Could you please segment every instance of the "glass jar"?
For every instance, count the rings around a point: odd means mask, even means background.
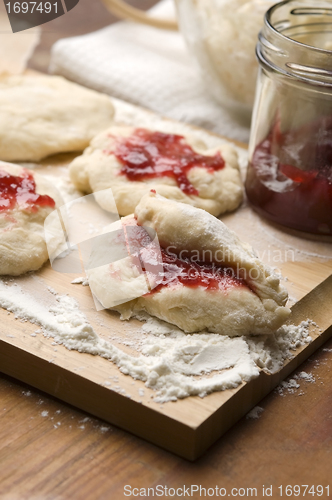
[[[270,8],[265,16],[264,26],[260,34],[256,52],[260,64],[249,148],[249,163],[245,187],[250,204],[262,215],[279,224],[304,232],[332,236],[332,12],[331,1],[313,0],[286,0]]]

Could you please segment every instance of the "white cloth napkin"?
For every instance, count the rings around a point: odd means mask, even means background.
[[[50,71],[62,75],[83,85],[109,94],[113,96],[150,109],[162,115],[202,127],[240,141],[247,142],[249,135],[249,128],[240,124],[208,94],[197,67],[187,49],[180,33],[162,30],[129,22],[120,22],[111,26],[87,35],[59,40],[53,47]],[[152,9],[153,13],[170,17],[174,11],[172,0],[165,0]]]

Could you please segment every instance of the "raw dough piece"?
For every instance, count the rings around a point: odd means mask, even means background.
[[[112,211],[113,205],[105,194],[99,191],[111,188],[118,211],[121,215],[128,215],[134,212],[135,208],[143,196],[153,189],[159,194],[169,199],[189,204],[207,211],[216,216],[228,211],[236,209],[242,201],[242,184],[238,164],[236,151],[233,146],[226,144],[212,150],[207,150],[206,145],[192,137],[184,136],[184,140],[198,153],[209,156],[213,156],[219,151],[225,162],[224,168],[212,172],[203,167],[192,167],[187,174],[188,179],[200,195],[187,194],[181,190],[174,178],[165,176],[137,181],[129,181],[126,175],[120,174],[122,165],[113,153],[121,139],[130,137],[137,129],[126,126],[113,126],[93,139],[89,147],[84,151],[83,155],[76,158],[70,166],[70,178],[77,188],[85,192],[94,192],[97,201],[104,210]]]
[[[48,180],[37,174],[27,170],[19,166],[0,161],[0,275],[11,275],[16,276],[29,271],[33,271],[39,269],[48,259],[48,252],[44,237],[44,220],[54,209],[54,201],[56,206],[61,206],[63,202],[58,192]],[[6,209],[6,203],[11,203],[6,197],[2,196],[4,191],[1,188],[4,172],[19,178],[32,176],[32,181],[36,182],[36,188],[35,192],[40,195],[48,195],[52,200],[46,198],[42,205],[31,203],[24,203],[24,193],[19,202],[13,200],[13,205]]]
[[[139,270],[132,255],[111,264],[90,270],[89,275],[89,283],[93,293],[105,308],[111,308],[121,313],[123,319],[127,319],[139,311],[145,311],[161,319],[176,325],[186,332],[208,331],[231,336],[253,334],[272,334],[286,319],[291,311],[285,306],[288,297],[287,290],[281,286],[279,278],[259,260],[250,246],[245,244],[219,220],[202,210],[180,203],[173,202],[151,192],[142,198],[135,211],[135,218],[129,216],[122,220],[128,225],[136,223],[144,228],[151,228],[157,233],[160,246],[170,254],[181,259],[189,258],[189,265],[196,269],[194,262],[199,262],[215,270],[221,266],[226,267],[232,272],[234,278],[211,289],[207,286],[188,286],[176,278],[169,279],[168,271],[173,272],[171,267],[164,267],[164,278],[170,282],[166,285],[160,285],[160,276],[154,275],[155,284],[159,284],[151,293],[146,294],[146,277]],[[115,305],[126,297],[139,297],[124,303]]]
[[[0,78],[0,160],[11,161],[37,161],[49,155],[62,152],[79,151],[87,147],[93,137],[111,124],[114,112],[112,104],[109,97],[90,90],[68,81],[61,77],[42,75],[21,75]]]

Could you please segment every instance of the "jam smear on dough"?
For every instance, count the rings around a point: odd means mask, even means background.
[[[232,270],[223,266],[192,261],[188,258],[180,258],[168,252],[164,249],[161,249],[162,258],[164,270],[163,276],[161,282],[151,292],[159,291],[163,286],[171,286],[180,283],[185,286],[193,288],[202,287],[208,290],[221,290],[225,292],[230,289],[236,287],[241,287],[246,286],[244,281],[234,276]]]
[[[122,165],[120,174],[124,175],[131,181],[141,181],[147,179],[162,177],[170,177],[175,179],[180,189],[185,193],[189,195],[199,195],[198,191],[190,182],[187,176],[189,170],[195,167],[205,168],[210,172],[221,170],[226,165],[219,151],[215,155],[209,156],[203,155],[194,151],[191,146],[186,143],[184,137],[180,135],[170,134],[138,128],[133,133],[130,137],[116,138],[116,146],[113,153]]]
[[[126,243],[130,253],[133,258],[133,264],[156,276],[156,280],[157,286],[148,293],[155,293],[167,286],[171,287],[180,283],[185,286],[193,288],[202,287],[208,290],[223,290],[226,294],[228,290],[235,287],[248,287],[243,279],[236,277],[233,270],[222,265],[211,264],[193,261],[189,258],[182,258],[174,253],[167,250],[157,245],[153,244],[151,238],[145,228],[136,224],[136,220],[132,219],[125,222]],[[163,272],[159,273],[161,261],[161,259]]]
[[[4,170],[0,170],[0,211],[13,209],[17,206],[24,209],[28,208],[31,210],[36,211],[38,207],[48,207],[55,208],[55,201],[49,196],[36,193],[36,184],[32,174],[25,169],[21,176],[17,176],[10,174]]]

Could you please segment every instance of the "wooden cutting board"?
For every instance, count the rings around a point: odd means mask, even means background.
[[[276,260],[276,265],[288,279],[286,285],[295,304],[292,309],[291,322],[297,324],[309,318],[318,324],[321,331],[312,330],[313,342],[297,350],[292,360],[288,361],[278,373],[270,375],[262,371],[259,377],[232,390],[214,393],[204,398],[192,397],[159,405],[153,399],[153,392],[142,383],[122,374],[115,365],[103,358],[68,350],[40,334],[35,335],[36,326],[16,319],[5,310],[0,309],[1,330],[0,335],[0,370],[27,383],[190,460],[196,459],[231,426],[254,406],[332,335],[332,260],[331,245],[304,239],[290,232],[286,233],[278,228],[262,220],[244,205],[240,210],[222,218],[230,227],[237,231],[241,238],[253,244],[258,250],[263,260]],[[61,295],[68,293],[76,299],[81,310],[100,337],[126,340],[142,327],[139,321],[133,319],[128,323],[121,322],[117,314],[106,311],[96,311],[89,287],[70,284],[77,275],[59,274],[47,265],[37,273],[19,278],[14,281],[28,288],[30,293],[37,297],[48,286]],[[60,155],[47,159],[40,164],[40,171],[48,175],[60,175],[74,155]],[[131,352],[131,348],[119,342],[122,349]],[[109,385],[109,380],[116,381]]]

